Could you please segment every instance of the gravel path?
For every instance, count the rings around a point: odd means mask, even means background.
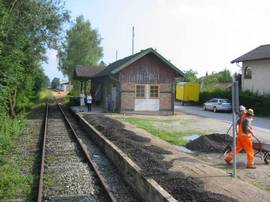
[[[67,128],[60,112],[56,106],[49,106],[48,125],[48,130],[46,144],[45,164],[44,185],[44,197],[49,201],[54,201],[58,200],[63,201],[108,201],[104,192],[100,185],[96,175],[90,168],[88,164],[83,157],[82,152],[73,138],[70,130]]]

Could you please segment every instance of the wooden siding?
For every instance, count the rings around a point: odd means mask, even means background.
[[[118,112],[120,111],[121,103],[121,98],[120,87],[119,83],[115,78],[111,77],[107,76],[109,77],[105,77],[99,78],[94,80],[94,86],[92,87],[97,88],[100,84],[100,91],[101,91],[99,96],[98,103],[99,104],[102,106],[105,112]],[[112,89],[115,88],[116,90],[115,100],[113,100],[113,93]],[[93,91],[97,90],[98,89],[94,89]]]
[[[119,78],[120,82],[135,83],[140,84],[152,84],[169,83],[173,83],[177,73],[166,64],[152,54],[150,54],[145,56],[137,61],[133,63],[124,69],[119,73]]]

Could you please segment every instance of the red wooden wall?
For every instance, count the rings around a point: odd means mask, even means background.
[[[119,80],[122,82],[136,83],[147,84],[169,83],[173,82],[175,77],[177,77],[176,72],[172,69],[168,65],[158,58],[153,54],[148,54],[132,64],[120,71],[119,76]]]

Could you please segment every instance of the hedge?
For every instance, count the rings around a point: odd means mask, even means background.
[[[266,116],[270,116],[270,94],[262,95],[248,91],[241,91],[239,94],[239,99],[240,105],[244,105],[247,108],[251,108],[255,111],[255,115]],[[231,92],[230,90],[226,90],[216,89],[217,90],[209,91],[203,91],[200,93],[200,97],[199,102],[201,105],[208,100],[212,98],[224,98],[232,100],[231,99]]]

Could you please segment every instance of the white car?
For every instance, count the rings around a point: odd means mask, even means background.
[[[222,111],[230,111],[232,110],[232,106],[230,100],[226,99],[216,98],[214,98],[209,100],[203,104],[203,109],[206,110],[212,110],[213,112]]]

